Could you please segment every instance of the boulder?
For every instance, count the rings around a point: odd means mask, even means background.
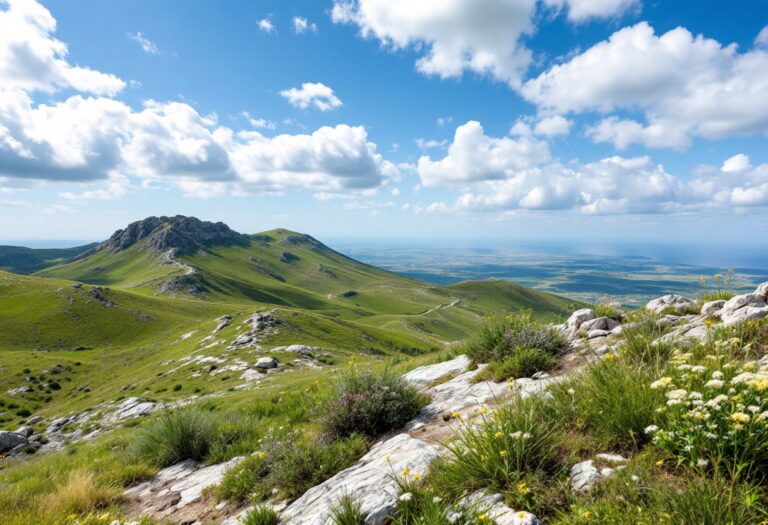
[[[614,319],[606,317],[599,317],[584,322],[578,327],[579,332],[587,333],[594,330],[599,330],[610,331],[620,325],[620,323]]]
[[[404,434],[400,434],[377,444],[354,465],[342,471],[319,485],[312,488],[286,508],[281,515],[283,525],[333,525],[332,509],[344,495],[348,495],[360,503],[366,525],[383,525],[395,510],[399,493],[397,483],[392,474],[401,475],[405,468],[410,476],[416,474],[423,476],[427,473],[430,463],[439,456],[439,447]]]
[[[29,442],[25,436],[16,432],[4,431],[0,431],[0,454],[7,452],[12,451],[18,447],[28,446]]]
[[[28,438],[34,433],[33,429],[27,426],[22,426],[16,430],[16,433]]]
[[[600,329],[594,329],[587,332],[587,338],[589,339],[593,339],[599,337],[605,337],[611,334],[609,331]]]
[[[104,419],[108,421],[121,421],[147,415],[165,406],[160,403],[149,401],[143,401],[137,397],[132,397],[126,399],[122,402],[109,414]]]
[[[765,301],[768,302],[768,281],[761,283],[756,289],[754,293],[760,297]]]
[[[570,316],[566,323],[567,328],[572,331],[575,331],[579,329],[583,323],[592,320],[596,318],[595,312],[591,309],[586,308],[577,310]]]
[[[470,359],[466,355],[461,355],[454,359],[431,365],[420,366],[403,375],[403,379],[420,388],[424,387],[441,379],[454,375],[463,373],[468,367],[470,363]]]
[[[476,509],[482,512],[497,525],[539,525],[540,521],[531,513],[524,511],[516,511],[504,504],[504,497],[500,494],[490,494],[481,490],[466,496],[459,501],[459,505]]]
[[[725,302],[719,314],[725,325],[730,325],[752,319],[759,319],[768,316],[768,307],[762,296],[756,293],[738,295]]]
[[[27,425],[33,425],[42,421],[43,418],[40,416],[35,416],[31,417],[26,421]]]
[[[647,303],[646,308],[649,311],[653,313],[659,313],[668,308],[671,308],[677,311],[695,307],[696,303],[689,299],[679,295],[674,294],[670,294],[652,300]]]
[[[727,302],[724,300],[717,300],[715,301],[711,301],[703,304],[701,310],[701,315],[709,317],[715,316],[719,316],[719,313]]]
[[[278,367],[278,361],[273,357],[260,357],[254,365],[256,368],[263,369],[273,369]]]

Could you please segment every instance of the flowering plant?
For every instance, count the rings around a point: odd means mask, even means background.
[[[674,351],[665,375],[652,383],[651,388],[665,391],[666,403],[658,408],[658,424],[647,427],[645,431],[653,436],[653,441],[670,455],[676,457],[679,464],[687,463],[694,467],[726,472],[733,477],[757,473],[768,467],[768,366],[760,366],[754,361],[737,362],[729,359],[728,347],[738,347],[741,343],[738,339],[715,344],[715,351],[697,361],[691,352]]]

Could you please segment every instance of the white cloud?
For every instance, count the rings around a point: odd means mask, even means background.
[[[271,15],[264,18],[257,21],[257,25],[261,31],[267,33],[271,33],[276,32],[276,28],[271,19]]]
[[[715,40],[693,35],[682,26],[657,37],[646,21],[616,32],[606,41],[600,42],[565,63],[553,66],[537,77],[526,82],[522,89],[523,96],[544,110],[562,114],[592,111],[606,113],[618,110],[642,110],[646,123],[611,115],[591,128],[588,133],[596,141],[613,143],[619,148],[634,143],[642,143],[649,147],[680,147],[688,145],[694,136],[713,139],[768,131],[768,106],[762,102],[768,98],[768,52],[756,48],[740,54],[735,45],[724,46]]]
[[[551,137],[563,135],[567,135],[570,133],[571,121],[561,116],[558,115],[554,116],[543,118],[537,122],[533,130],[536,135]]]
[[[759,33],[757,37],[755,38],[754,43],[756,46],[760,46],[768,48],[768,25],[766,25]]]
[[[561,9],[567,7],[567,15],[569,20],[576,23],[581,23],[593,18],[606,18],[619,16],[629,10],[640,6],[640,0],[544,0],[545,4]]]
[[[130,185],[128,177],[117,173],[110,173],[107,181],[98,181],[98,187],[84,191],[80,193],[70,192],[64,192],[59,195],[66,200],[78,201],[103,200],[113,200],[121,198],[126,195],[129,189]]]
[[[418,138],[416,142],[418,148],[423,150],[430,149],[444,148],[448,144],[448,140],[443,140],[439,141],[435,139],[431,139],[427,140],[426,139]]]
[[[497,138],[486,136],[478,122],[470,122],[458,128],[445,158],[434,161],[425,155],[419,159],[418,173],[424,186],[446,186],[458,188],[461,193],[453,206],[435,202],[428,210],[433,213],[484,211],[575,209],[587,214],[668,213],[716,207],[762,206],[768,204],[768,163],[753,169],[746,155],[737,155],[725,161],[722,168],[703,167],[688,181],[670,173],[647,156],[626,158],[615,156],[588,163],[573,162],[566,164],[550,160],[546,144],[529,137],[521,137],[516,140],[506,137]]]
[[[424,53],[415,65],[420,72],[445,78],[461,76],[466,70],[488,76],[518,88],[523,73],[531,61],[531,52],[519,42],[522,35],[532,33],[534,29],[532,19],[536,9],[536,0],[477,0],[472,2],[457,0],[422,0],[415,2],[408,0],[335,0],[332,12],[333,22],[358,25],[362,36],[376,38],[383,44],[396,49],[412,48]]]
[[[449,124],[453,121],[453,117],[448,116],[450,117],[438,117],[436,120],[436,124],[440,127],[445,126],[443,125]]]
[[[390,192],[392,196],[399,196],[401,193],[400,189],[398,187],[394,187]]]
[[[482,125],[475,121],[470,121],[456,129],[454,139],[448,149],[448,153],[443,159],[435,161],[425,155],[419,159],[417,167],[418,173],[424,186],[451,185],[485,180],[504,179],[516,171],[533,167],[549,160],[550,154],[546,143],[524,137],[514,139],[507,137],[495,138],[485,135]]]
[[[750,168],[751,166],[750,160],[748,156],[740,153],[733,156],[725,160],[722,165],[721,170],[726,173],[739,173],[744,171]]]
[[[63,213],[70,213],[74,210],[70,206],[59,204],[53,204],[44,208],[42,211],[43,214],[50,215],[59,215]]]
[[[114,95],[125,87],[125,82],[114,75],[72,65],[67,60],[68,49],[64,43],[52,37],[52,33],[56,30],[56,21],[45,7],[31,0],[8,0],[0,2],[0,84],[2,90],[22,89],[28,91],[37,90],[51,92],[63,88],[72,88],[79,91],[107,95]]]
[[[159,48],[155,44],[145,37],[144,37],[140,31],[135,33],[128,33],[128,37],[137,43],[145,53],[156,55],[160,53]]]
[[[328,111],[341,106],[342,102],[333,92],[331,88],[321,83],[303,83],[301,88],[293,88],[281,91],[280,95],[287,99],[291,105],[302,109],[306,109],[311,105],[322,111]]]
[[[308,31],[316,33],[318,29],[316,24],[308,21],[307,18],[295,16],[292,20],[294,28],[294,32],[297,34],[301,34]]]

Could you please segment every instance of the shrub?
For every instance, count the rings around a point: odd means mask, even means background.
[[[159,467],[165,467],[185,459],[202,460],[206,458],[216,437],[216,426],[211,415],[198,409],[191,408],[163,412],[159,419],[148,426],[137,437],[133,450],[136,455]]]
[[[234,500],[245,500],[251,498],[259,501],[271,496],[274,488],[278,489],[285,498],[292,498],[297,496],[354,463],[367,450],[367,442],[361,435],[350,436],[331,442],[320,438],[306,437],[297,431],[280,436],[269,435],[264,438],[262,451],[258,452],[227,472],[217,490],[219,497]]]
[[[365,515],[363,514],[361,504],[348,494],[344,494],[339,500],[331,509],[331,515],[334,525],[365,525]]]
[[[740,364],[732,362],[728,354],[710,354],[700,361],[695,360],[691,352],[683,353],[677,350],[663,376],[651,383],[650,387],[665,394],[666,402],[659,403],[658,425],[650,426],[646,431],[653,436],[653,441],[679,463],[689,464],[693,467],[725,473],[734,479],[744,476],[763,475],[768,467],[768,399],[765,395],[768,385],[768,366],[760,367],[753,361]]]
[[[492,318],[485,322],[476,336],[467,343],[465,350],[468,356],[477,362],[502,361],[509,357],[513,357],[519,348],[526,348],[537,349],[549,355],[554,356],[561,352],[566,344],[564,337],[553,327],[534,321],[530,313],[524,312],[502,318]]]
[[[322,410],[322,424],[328,436],[337,437],[348,436],[357,433],[373,437],[400,427],[413,418],[428,399],[412,385],[388,370],[378,373],[370,371],[360,372],[353,370],[344,376],[337,388],[335,393]]]
[[[498,382],[512,378],[529,377],[537,372],[550,370],[556,366],[557,360],[553,357],[538,349],[522,347],[517,349],[512,356],[507,358],[502,361],[493,361],[487,365],[484,369],[474,376],[473,380],[478,381],[488,379]]]
[[[623,310],[620,303],[609,299],[608,297],[603,297],[594,305],[593,309],[597,317],[603,317],[614,318],[623,314]]]
[[[470,420],[462,421],[456,430],[454,439],[445,445],[450,453],[449,459],[439,460],[433,465],[434,482],[448,493],[456,495],[464,490],[469,491],[487,487],[497,491],[516,490],[518,483],[525,481],[525,477],[541,473],[554,474],[562,468],[561,453],[563,449],[563,436],[557,419],[548,417],[550,412],[543,409],[547,401],[537,396],[524,399],[516,399],[514,403],[506,404],[488,414],[481,412],[476,421]]]
[[[607,353],[603,360],[588,365],[581,371],[565,382],[552,385],[549,390],[553,400],[544,408],[553,412],[552,416],[562,418],[579,431],[587,431],[603,446],[627,449],[637,449],[649,439],[643,430],[656,419],[656,409],[663,400],[663,395],[649,386],[656,374],[655,368],[640,364],[635,364]]]
[[[279,517],[276,511],[271,508],[262,506],[257,506],[250,510],[243,520],[243,525],[279,525]]]
[[[75,470],[70,473],[66,483],[59,487],[47,497],[46,506],[53,514],[63,516],[72,514],[84,515],[106,507],[122,499],[122,492],[114,487],[108,487],[98,483],[93,473],[83,470]]]

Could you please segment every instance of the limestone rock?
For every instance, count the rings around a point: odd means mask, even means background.
[[[587,460],[576,464],[570,469],[571,485],[572,490],[577,493],[589,491],[592,487],[602,479],[600,472],[595,467],[592,460]]]
[[[470,359],[466,355],[461,355],[454,359],[432,365],[421,366],[414,369],[404,375],[403,379],[418,387],[424,387],[436,381],[455,374],[459,374],[465,371],[468,367],[470,363]]]
[[[682,296],[674,294],[669,294],[650,301],[646,304],[646,309],[653,313],[659,313],[667,308],[672,308],[676,310],[686,310],[684,309],[695,307],[695,302]]]
[[[730,325],[752,319],[759,319],[768,316],[768,307],[762,296],[757,293],[753,293],[734,296],[723,305],[720,315],[725,325]]]
[[[516,511],[507,506],[503,501],[503,496],[500,494],[490,494],[484,491],[480,490],[469,495],[461,499],[459,504],[464,507],[471,507],[483,512],[489,518],[498,525],[539,525],[540,521],[532,514],[525,511]]]
[[[143,401],[137,397],[132,397],[125,400],[116,407],[115,410],[106,416],[104,420],[111,421],[121,421],[147,415],[163,407],[163,404],[149,401]]]
[[[620,325],[620,323],[614,319],[606,317],[599,317],[586,321],[579,326],[579,331],[587,333],[593,330],[602,330],[609,331]]]
[[[596,318],[595,312],[591,309],[586,308],[577,310],[570,316],[566,323],[567,328],[571,331],[574,332],[580,328],[583,323],[592,320]]]
[[[722,309],[726,302],[725,300],[717,300],[715,301],[711,301],[703,304],[701,310],[701,315],[706,316],[719,316],[719,313]]]
[[[768,281],[761,283],[756,289],[754,293],[760,297],[766,302],[768,302]]]
[[[393,478],[394,473],[398,474],[406,468],[412,474],[425,475],[431,462],[438,457],[438,447],[404,434],[399,434],[376,445],[355,464],[306,492],[283,511],[281,523],[285,525],[333,525],[331,510],[341,497],[347,494],[359,502],[366,517],[366,525],[383,525],[396,507],[398,492],[397,484]]]
[[[254,366],[260,369],[273,369],[278,367],[278,362],[275,358],[271,357],[260,357],[256,362]]]

